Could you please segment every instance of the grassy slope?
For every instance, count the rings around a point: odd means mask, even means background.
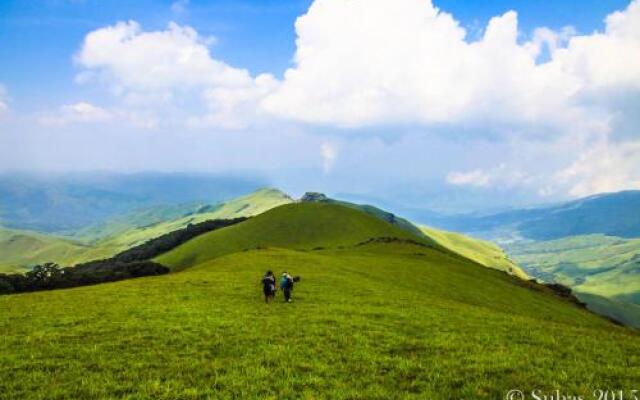
[[[420,228],[424,234],[431,238],[441,245],[487,267],[507,272],[522,279],[528,279],[529,277],[517,264],[512,261],[500,247],[493,243],[488,241],[476,239],[462,234],[421,226]]]
[[[318,203],[299,203],[278,207],[241,224],[202,235],[157,258],[158,262],[176,269],[181,269],[195,265],[222,255],[259,247],[286,247],[300,249],[307,249],[356,245],[373,237],[393,237],[416,240],[426,243],[432,243],[429,239],[416,236],[402,229],[356,209],[332,204]]]
[[[49,260],[62,260],[59,262],[72,262],[87,251],[87,247],[79,243],[49,235],[26,231],[0,228],[0,273],[7,272],[19,272],[25,269],[26,266]]]
[[[353,211],[326,205],[283,206],[247,222],[191,240],[166,258],[180,264],[188,250],[196,250],[194,266],[176,274],[66,290],[0,297],[0,392],[12,398],[155,398],[159,399],[248,398],[420,399],[501,398],[512,388],[562,391],[589,396],[596,387],[632,388],[640,379],[640,336],[546,293],[531,291],[515,278],[426,247],[403,244],[374,244],[350,247],[365,237],[408,233]],[[266,269],[287,270],[304,278],[294,291],[294,304],[263,304],[259,279]],[[278,248],[231,252],[268,243]],[[319,251],[299,250],[319,245],[333,248]]]
[[[293,202],[286,194],[274,189],[263,189],[242,197],[223,203],[211,211],[194,214],[184,217],[156,224],[146,227],[131,229],[116,236],[105,239],[96,243],[97,247],[110,248],[115,248],[121,251],[132,247],[164,234],[170,232],[183,228],[191,223],[197,223],[214,219],[229,219],[244,216],[253,216],[264,212],[280,205]]]

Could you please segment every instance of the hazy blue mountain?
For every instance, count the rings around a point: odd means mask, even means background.
[[[564,203],[541,207],[513,210],[490,214],[443,215],[427,211],[403,212],[410,218],[439,228],[474,234],[490,239],[505,240],[521,239],[542,240],[550,240],[579,235],[598,234],[627,238],[640,237],[640,191],[622,191],[624,192],[602,194]]]
[[[248,177],[234,177],[214,175],[177,173],[167,174],[158,173],[114,174],[100,173],[96,174],[83,174],[39,176],[24,174],[0,174],[0,225],[11,228],[35,230],[45,232],[67,232],[97,224],[118,216],[125,215],[133,211],[160,205],[164,207],[187,203],[195,204],[199,203],[212,204],[253,191],[265,184],[262,180]]]

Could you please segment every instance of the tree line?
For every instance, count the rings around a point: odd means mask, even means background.
[[[166,234],[124,251],[111,258],[87,262],[70,267],[62,267],[54,263],[45,263],[34,267],[29,271],[23,274],[0,274],[0,294],[7,294],[45,290],[68,288],[122,280],[147,276],[167,274],[171,271],[168,267],[152,261],[151,259],[180,245],[191,239],[204,233],[246,221],[246,217],[226,220],[211,220],[196,224],[190,224],[186,227]]]

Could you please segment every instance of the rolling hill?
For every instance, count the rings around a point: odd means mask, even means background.
[[[414,235],[381,219],[357,209],[329,203],[305,202],[280,206],[238,225],[204,234],[157,258],[160,263],[176,269],[183,269],[226,254],[257,248],[266,247],[289,248],[311,250],[319,250],[341,246],[354,246],[373,238],[391,237],[419,242],[424,245],[436,245],[433,241],[425,237]]]
[[[541,287],[455,256],[429,241],[356,209],[330,204],[300,203],[281,206],[239,224],[202,235],[157,258],[181,272],[75,289],[0,296],[0,376],[0,392],[11,398],[280,398],[401,399],[503,398],[509,389],[536,390],[551,394],[558,388],[575,395],[590,396],[594,388],[632,388],[640,379],[640,334],[616,325]],[[303,276],[294,291],[294,303],[264,304],[259,279],[267,269]]]
[[[74,263],[82,259],[84,255],[90,248],[80,243],[57,237],[50,235],[28,231],[0,228],[0,273],[5,272],[20,272],[28,269],[28,266],[50,260],[60,260],[61,263]]]
[[[425,226],[419,226],[394,214],[371,205],[364,205],[328,198],[325,194],[314,192],[308,192],[302,197],[301,202],[308,202],[339,205],[356,209],[396,226],[401,229],[420,237],[426,238],[453,252],[461,255],[484,266],[500,270],[516,276],[522,279],[529,279],[528,275],[505,254],[503,250],[493,243],[456,233]]]
[[[202,207],[197,211],[174,219],[170,218],[155,224],[129,229],[112,236],[108,236],[93,243],[97,247],[115,249],[119,251],[138,245],[163,234],[183,228],[188,225],[216,219],[231,219],[239,217],[249,217],[260,214],[277,206],[294,202],[289,196],[276,189],[265,188],[257,191],[219,204]]]

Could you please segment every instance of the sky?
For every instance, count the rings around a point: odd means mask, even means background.
[[[494,209],[559,201],[605,192],[640,188],[640,5],[640,1],[570,1],[538,2],[518,0],[475,1],[381,0],[259,0],[251,1],[193,0],[159,1],[61,0],[17,1],[0,1],[0,172],[165,171],[255,174],[294,194],[312,190],[384,200],[408,206],[453,212]]]

